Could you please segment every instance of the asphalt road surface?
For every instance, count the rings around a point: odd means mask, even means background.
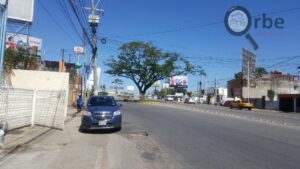
[[[5,160],[0,162],[0,169],[14,169],[18,168],[27,169],[79,169],[83,168],[90,169],[300,169],[300,130],[298,129],[279,126],[248,120],[199,112],[156,105],[147,105],[132,103],[125,103],[122,109],[123,115],[123,128],[121,132],[107,132],[80,133],[78,129],[81,117],[77,116],[68,123],[63,131],[54,130],[30,143],[22,146]],[[236,111],[221,108],[211,107],[212,111]],[[296,118],[297,115],[292,115]]]
[[[167,154],[176,161],[185,169],[242,169],[296,169],[300,168],[300,130],[287,128],[263,123],[228,117],[206,114],[198,112],[164,107],[157,105],[142,105],[131,103],[127,103],[123,108],[123,112],[125,122],[133,126],[127,125],[122,132],[134,128],[147,131]]]

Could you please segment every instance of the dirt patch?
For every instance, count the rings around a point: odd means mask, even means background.
[[[144,163],[144,168],[149,169],[156,169],[154,168],[165,169],[182,168],[175,160],[171,160],[164,152],[157,143],[153,140],[148,132],[144,131],[131,131],[133,132],[124,133],[120,134],[124,137],[125,137],[136,145],[137,152],[138,152],[140,157]]]

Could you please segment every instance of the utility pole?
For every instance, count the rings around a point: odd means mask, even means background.
[[[248,68],[247,73],[248,71],[247,78],[247,100],[249,103],[250,98],[249,100],[250,95],[249,97],[250,93],[250,59],[248,56],[247,63],[247,70]]]
[[[4,86],[4,67],[3,69],[4,63],[4,54],[5,44],[6,30],[7,16],[7,12],[8,0],[1,0],[0,3],[0,82],[1,88],[3,84]]]
[[[199,86],[199,99],[202,95],[202,81],[200,79]]]
[[[83,75],[83,92],[82,97],[83,95],[83,101],[86,102],[86,36],[84,31],[83,30],[84,39],[83,37],[84,52],[84,67],[83,72],[84,70]]]
[[[61,55],[63,64],[64,62],[64,57],[65,49],[61,49]]]
[[[97,95],[97,83],[98,79],[97,68],[97,28],[100,19],[98,15],[95,15],[95,9],[94,0],[92,0],[92,5],[91,10],[92,14],[89,17],[89,21],[92,31],[92,43],[93,43],[92,47],[92,51],[93,55],[92,57],[94,69],[93,73],[94,77],[94,82],[93,86],[94,90],[94,95]]]
[[[60,69],[59,71],[62,72],[64,72],[64,66],[65,68],[64,63],[64,56],[65,50],[63,49],[61,49],[61,56]]]
[[[97,64],[97,28],[100,21],[100,17],[94,13],[96,12],[94,11],[103,12],[104,12],[104,10],[96,8],[100,1],[101,0],[98,0],[97,4],[95,6],[95,0],[92,0],[91,3],[91,8],[83,7],[86,9],[92,10],[91,11],[91,15],[89,15],[88,21],[91,27],[92,31],[92,57],[91,61],[93,61],[93,68],[94,66],[93,73],[93,78],[94,82],[93,85],[94,91],[94,95],[96,95],[98,94],[97,89],[98,89],[97,85],[98,81]],[[85,33],[86,35],[86,32]]]
[[[199,81],[197,81],[197,95],[199,95],[198,97],[199,99],[197,101],[198,104],[200,101],[199,89]]]
[[[217,101],[217,82],[215,77],[214,88],[215,88],[214,92],[215,100],[215,104]]]

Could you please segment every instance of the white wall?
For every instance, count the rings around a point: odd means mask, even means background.
[[[21,70],[13,69],[13,72],[10,77],[10,87],[17,88],[36,90],[47,90],[64,91],[66,92],[65,103],[65,110],[64,112],[66,116],[67,112],[67,107],[69,92],[69,73],[61,72],[36,71],[26,70]]]
[[[270,89],[273,89],[275,93],[275,97],[274,100],[276,101],[278,100],[277,95],[278,94],[296,94],[300,93],[299,89],[300,89],[299,87],[295,88],[297,89],[293,88],[296,86],[299,86],[299,82],[298,84],[297,81],[280,81],[273,83],[270,81],[257,81],[256,83],[256,87],[250,87],[249,90],[249,97],[252,98],[262,98],[262,96],[264,96],[266,97],[266,101],[269,101],[269,99],[267,95],[267,91]],[[247,87],[243,87],[243,97],[246,98],[248,97],[248,91]]]
[[[14,69],[12,74],[11,77],[11,86],[14,88],[19,88],[43,90],[64,90],[68,91],[69,89],[69,73],[59,72],[38,71],[22,70],[16,70]]]

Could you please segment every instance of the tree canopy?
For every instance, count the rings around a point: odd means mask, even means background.
[[[37,69],[40,63],[37,55],[26,49],[22,48],[19,48],[15,50],[13,49],[7,49],[5,50],[4,59],[5,70],[9,72],[12,69],[28,69],[33,70]]]
[[[257,67],[256,70],[256,76],[258,77],[262,77],[264,74],[268,74],[267,70],[265,68],[261,67]]]
[[[261,67],[257,67],[255,70],[256,72],[256,77],[262,77],[263,75],[268,74],[267,70],[265,68]],[[235,73],[235,79],[241,79],[243,76],[242,72],[237,72],[239,73]]]
[[[177,53],[168,52],[164,52],[156,47],[152,43],[138,42],[131,42],[125,44],[120,47],[120,54],[112,58],[106,62],[106,67],[107,65],[109,69],[105,72],[112,75],[123,77],[130,79],[135,83],[138,88],[141,95],[143,96],[146,92],[156,81],[160,80],[177,75],[185,75],[189,73],[195,74],[196,73],[204,73],[203,69],[199,66],[195,66],[189,63],[189,61],[182,57]]]

